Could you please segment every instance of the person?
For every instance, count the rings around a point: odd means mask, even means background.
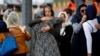
[[[63,20],[62,25],[61,23],[60,34],[60,42],[59,47],[61,55],[62,56],[71,56],[71,41],[73,34],[73,29],[72,25],[68,22],[68,17],[66,13],[67,12],[60,12],[58,16],[59,17]]]
[[[74,12],[76,9],[76,4],[74,0],[70,0],[70,1],[67,6],[69,8]]]
[[[87,19],[86,15],[86,11],[87,5],[83,4],[82,4],[77,8],[76,12],[75,16],[74,14],[71,21],[73,26],[74,34],[72,39],[71,50],[71,55],[74,56],[86,56],[87,55],[86,51],[87,53],[86,46],[86,41],[83,29],[82,24],[83,26],[83,24]]]
[[[9,4],[8,6],[7,4],[7,9],[4,11],[3,16],[3,21],[7,22],[6,21],[8,16],[11,11],[13,11],[12,7],[13,9],[13,5]]]
[[[34,18],[34,20],[31,20],[33,21],[29,23],[30,28],[31,26],[32,32],[32,47],[31,56],[60,56],[60,54],[57,42],[53,34],[50,33],[51,29],[52,31],[53,25],[54,24],[56,23],[60,21],[56,21],[56,19],[52,17],[54,17],[54,13],[51,7],[47,6],[46,5],[43,11],[43,15],[44,15],[41,19],[40,17],[38,18]]]
[[[68,21],[71,25],[72,23],[71,22],[73,14],[73,12],[70,8],[66,8],[65,10],[64,8],[64,13],[65,11],[68,16]]]
[[[26,29],[26,27],[24,25],[23,27],[19,26],[18,22],[19,24],[19,18],[17,14],[13,11],[8,15],[7,22],[6,20],[7,24],[8,29],[9,27],[9,32],[14,36],[18,45],[18,50],[14,52],[11,56],[26,56],[26,55],[29,51],[29,49],[25,41],[29,41],[31,38],[31,36]]]
[[[0,44],[4,41],[5,37],[4,33],[9,33],[10,35],[9,30],[9,28],[8,30],[6,23],[2,21],[0,21]]]
[[[97,12],[97,15],[99,15],[100,10],[99,6],[100,0],[93,0],[93,4],[96,8]]]
[[[97,24],[99,24],[97,18],[96,19],[97,13],[97,11],[95,6],[93,5],[88,5],[86,12],[87,11],[86,13],[87,17],[87,21],[83,23],[83,29],[85,34],[87,46],[87,56],[92,56],[92,37],[93,37],[91,33],[96,33],[97,32],[97,28],[94,26]],[[92,12],[91,13],[91,11],[92,11]]]

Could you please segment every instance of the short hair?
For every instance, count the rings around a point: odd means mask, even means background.
[[[68,14],[72,15],[73,14],[73,10],[69,8],[67,8],[63,10]]]
[[[17,10],[17,11],[21,11],[21,5],[14,5]]]

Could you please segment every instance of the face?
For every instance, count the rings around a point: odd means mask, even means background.
[[[63,13],[59,16],[65,21],[65,14]]]
[[[86,15],[86,7],[81,7],[80,12],[82,16],[85,15]]]
[[[50,17],[51,17],[51,9],[49,8],[45,8],[45,16]]]

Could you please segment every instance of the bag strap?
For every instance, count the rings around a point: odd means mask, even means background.
[[[91,27],[93,32],[93,28],[91,24],[87,22]]]

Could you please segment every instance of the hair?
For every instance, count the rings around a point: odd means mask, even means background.
[[[52,8],[52,7],[49,6],[45,6],[43,10],[43,14],[45,17],[45,8],[49,8],[51,11],[51,16],[54,16],[54,12]]]
[[[9,4],[8,3],[7,8],[13,8],[13,4]]]
[[[21,11],[21,6],[19,5],[14,5],[17,10],[15,11]]]
[[[73,0],[70,1],[74,3],[76,2]]]
[[[92,0],[95,1],[98,3],[100,2],[100,0]]]
[[[67,8],[63,10],[67,13],[65,14],[68,14],[72,15],[73,14],[73,10],[69,8]]]
[[[78,9],[80,10],[82,7],[87,7],[87,5],[85,4],[81,4],[83,5],[80,5]]]

